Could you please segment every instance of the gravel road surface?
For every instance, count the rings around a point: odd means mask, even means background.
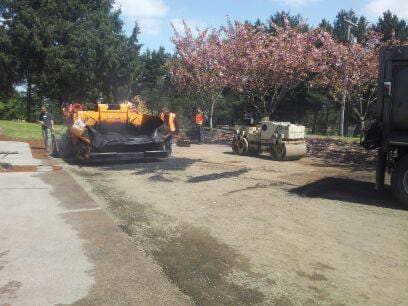
[[[174,156],[168,160],[124,164],[85,166],[65,165],[82,186],[94,196],[138,246],[159,264],[168,278],[196,303],[203,305],[225,304],[328,305],[380,305],[405,304],[408,299],[408,211],[394,201],[389,191],[379,192],[374,191],[373,170],[363,165],[333,165],[326,160],[308,158],[294,162],[275,162],[266,157],[245,157],[232,155],[229,147],[220,145],[197,145],[190,148],[175,148]]]

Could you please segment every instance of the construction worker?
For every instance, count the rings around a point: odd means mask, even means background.
[[[201,108],[197,108],[196,114],[195,117],[195,121],[197,134],[198,144],[202,144],[204,141],[204,127],[203,129],[204,117],[203,112]]]
[[[167,124],[168,128],[168,134],[164,137],[165,141],[166,150],[170,152],[170,155],[172,152],[172,148],[173,138],[176,133],[177,133],[178,129],[178,123],[176,118],[176,114],[172,112],[170,112],[168,108],[164,107],[160,115],[160,118]]]
[[[54,123],[51,114],[47,112],[47,111],[46,107],[42,106],[41,109],[38,122],[42,125],[42,133],[44,144],[45,150],[47,150],[48,151],[51,147],[52,131],[54,127]]]

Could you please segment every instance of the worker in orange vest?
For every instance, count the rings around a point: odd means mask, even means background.
[[[172,152],[172,148],[173,138],[176,133],[177,133],[178,129],[178,123],[176,118],[176,114],[172,112],[170,112],[168,108],[164,107],[161,112],[160,117],[166,124],[168,127],[168,134],[163,138],[165,138],[165,142],[166,150],[170,152],[170,155]]]
[[[204,121],[204,117],[203,112],[201,108],[197,108],[196,114],[195,117],[195,121],[197,134],[198,144],[202,144],[204,141],[204,126],[203,128]]]

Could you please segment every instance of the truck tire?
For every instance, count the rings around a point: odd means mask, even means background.
[[[408,155],[406,155],[398,161],[392,173],[391,178],[391,185],[394,196],[403,204],[408,206]]]

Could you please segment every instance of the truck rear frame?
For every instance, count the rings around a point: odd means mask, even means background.
[[[377,112],[377,121],[367,134],[363,145],[371,149],[378,149],[378,156],[376,170],[376,189],[380,190],[384,188],[385,182],[385,175],[387,171],[391,173],[391,183],[393,192],[398,199],[405,204],[408,204],[408,46],[394,46],[384,48],[380,53],[379,78]]]

